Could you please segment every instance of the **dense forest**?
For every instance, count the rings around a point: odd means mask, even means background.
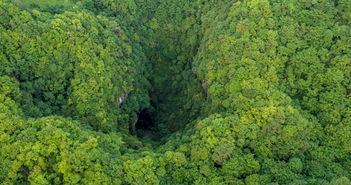
[[[0,184],[75,184],[108,185],[112,184],[151,185],[164,184],[261,185],[351,185],[351,0],[343,0],[55,0],[0,0]]]

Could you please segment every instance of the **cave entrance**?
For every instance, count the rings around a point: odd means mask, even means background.
[[[155,124],[151,117],[151,116],[150,112],[146,109],[143,109],[138,115],[138,119],[136,123],[135,124],[135,129],[138,137],[142,137],[145,136],[150,135],[153,130],[154,132],[155,126]]]
[[[136,130],[141,130],[139,129],[146,130],[151,130],[154,125],[154,124],[151,118],[150,114],[147,109],[145,109],[141,111],[138,115],[138,119],[135,126]]]

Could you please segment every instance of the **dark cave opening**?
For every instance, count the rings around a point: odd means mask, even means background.
[[[154,114],[152,113],[150,109],[143,109],[143,110],[139,112],[137,121],[135,124],[135,135],[140,138],[147,138],[152,140],[153,141],[160,141],[160,140],[165,134],[161,132],[161,130],[157,127],[159,126],[155,120],[153,118]]]
[[[138,115],[138,119],[136,123],[135,122],[135,127],[136,131],[140,131],[141,130],[146,131],[151,131],[152,129],[155,125],[148,110],[147,109],[143,109]]]
[[[169,132],[166,127],[164,129],[164,124],[160,123],[156,116],[157,116],[155,110],[153,106],[150,107],[142,110],[137,114],[138,118],[133,127],[135,129],[131,130],[132,135],[136,136],[140,139],[141,139],[145,142],[149,142],[149,141],[158,143],[166,141],[170,133]]]

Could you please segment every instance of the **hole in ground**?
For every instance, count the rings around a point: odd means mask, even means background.
[[[150,114],[147,109],[142,110],[140,113],[139,112],[137,123],[136,121],[135,127],[136,131],[141,130],[147,130],[151,131],[154,126],[154,123],[151,118]]]
[[[139,112],[137,121],[134,123],[133,127],[130,127],[130,133],[133,135],[138,137],[143,142],[155,145],[158,145],[167,141],[167,139],[170,134],[164,124],[160,124],[155,117],[156,112],[155,112],[153,107],[151,106],[150,108],[144,109]]]
[[[139,112],[137,121],[135,124],[135,132],[137,137],[146,139],[147,138],[152,139],[150,140],[158,141],[160,138],[158,130],[157,125],[152,118],[152,113],[147,109],[143,109],[143,110]]]

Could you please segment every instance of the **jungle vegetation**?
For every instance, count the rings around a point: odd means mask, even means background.
[[[261,185],[351,185],[351,0],[69,0],[0,0],[0,184],[77,184],[108,185],[112,184],[151,185],[164,184]]]

